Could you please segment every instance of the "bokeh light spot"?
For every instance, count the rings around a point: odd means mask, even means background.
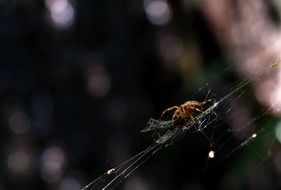
[[[215,153],[212,149],[210,152],[209,150],[208,157],[210,158],[214,158],[215,157]]]
[[[40,171],[41,169],[41,175],[43,180],[49,183],[53,183],[60,179],[61,176],[63,171],[62,171],[65,164],[65,154],[63,150],[59,147],[51,147],[47,148],[43,153],[41,159],[41,166]]]
[[[23,112],[16,112],[12,113],[9,119],[9,126],[12,131],[17,134],[22,134],[28,131],[30,127],[30,121],[28,115]]]
[[[131,189],[138,190],[143,190],[147,189],[147,185],[144,182],[142,178],[138,177],[133,177],[135,178],[130,178],[125,185],[124,189],[127,190],[133,190]]]
[[[148,0],[144,2],[144,7],[147,18],[152,24],[157,25],[164,25],[168,23],[171,19],[171,10],[167,2],[163,0]]]
[[[82,187],[80,182],[76,179],[68,177],[68,178],[63,179],[59,187],[59,190],[80,190]]]
[[[254,134],[253,133],[251,137],[253,138],[256,138],[257,136],[257,134],[255,133]]]
[[[61,28],[66,28],[73,24],[74,16],[74,9],[72,5],[70,4],[68,0],[46,0],[45,2],[47,6],[53,22],[56,27]]]
[[[100,64],[101,65],[97,64],[99,65],[96,65],[88,67],[87,76],[87,84],[88,90],[91,95],[95,97],[102,97],[106,95],[109,91],[111,87],[111,84],[110,77],[104,66]]]
[[[161,55],[165,61],[174,61],[178,59],[182,53],[183,51],[183,46],[181,40],[175,36],[164,36],[161,40],[159,44],[159,50]]]
[[[12,172],[16,174],[22,174],[26,172],[29,169],[30,165],[30,159],[28,155],[23,151],[14,151],[16,152],[12,152],[8,157],[7,162],[8,167],[10,170]]]

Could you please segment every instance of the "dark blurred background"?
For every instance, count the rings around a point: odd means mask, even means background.
[[[29,190],[33,189],[50,190],[78,190],[99,175],[124,161],[148,146],[153,141],[149,135],[139,133],[150,117],[158,118],[162,111],[167,107],[180,104],[191,98],[203,101],[206,94],[198,90],[212,80],[227,67],[232,66],[232,72],[223,79],[217,78],[211,93],[216,94],[214,89],[222,89],[224,83],[235,83],[253,72],[263,70],[263,65],[280,58],[281,46],[280,23],[281,3],[277,0],[264,1],[260,0],[241,1],[205,0],[179,0],[175,1],[159,0],[122,0],[118,1],[98,0],[0,0],[0,131],[1,151],[0,190]],[[276,72],[266,78],[252,81],[252,95],[246,99],[246,103],[262,108],[274,105],[272,111],[267,113],[273,119],[267,118],[262,127],[267,135],[256,142],[252,149],[237,152],[229,159],[224,160],[215,167],[204,172],[209,145],[200,134],[185,138],[157,154],[120,185],[120,189],[133,190],[156,189],[181,189],[280,189],[281,161],[281,125],[275,117],[280,116],[281,78],[280,72]],[[239,123],[239,116],[234,115],[232,124]],[[241,106],[246,113],[249,108]],[[251,121],[251,116],[245,120]]]

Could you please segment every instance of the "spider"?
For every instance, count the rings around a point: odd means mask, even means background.
[[[173,110],[175,110],[173,113],[172,117],[172,121],[175,123],[176,122],[180,122],[194,121],[194,117],[196,117],[196,114],[202,113],[204,109],[204,107],[207,103],[212,102],[215,100],[213,99],[209,99],[202,102],[194,101],[188,101],[178,106],[174,106],[167,109],[163,111],[162,116],[161,114],[160,120],[162,120],[164,115],[169,112]]]

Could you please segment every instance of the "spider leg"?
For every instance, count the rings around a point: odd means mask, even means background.
[[[162,119],[165,114],[166,113],[172,110],[177,109],[178,109],[178,106],[174,106],[172,107],[171,107],[163,111],[160,117],[160,120],[162,120]],[[175,114],[176,113],[174,113],[173,118]]]
[[[175,121],[183,116],[180,115],[180,112],[177,111],[175,111],[172,117],[172,120]]]
[[[213,98],[205,100],[202,102],[202,105],[206,104],[210,102],[215,102],[215,99],[211,99]]]
[[[203,108],[200,104],[199,106],[190,106],[189,109],[191,110],[195,110],[201,113],[203,112],[203,110],[202,112]]]
[[[203,111],[197,108],[193,107],[193,109],[201,113],[203,112]]]

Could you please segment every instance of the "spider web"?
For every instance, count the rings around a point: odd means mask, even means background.
[[[247,145],[258,137],[265,131],[265,128],[255,129],[251,128],[255,123],[264,119],[265,117],[276,105],[280,101],[281,97],[276,100],[270,107],[265,108],[257,114],[257,116],[235,129],[229,128],[230,127],[221,129],[222,123],[231,123],[232,121],[228,119],[240,100],[242,96],[246,94],[249,84],[255,80],[262,77],[279,68],[279,63],[274,62],[273,64],[267,65],[263,71],[254,73],[240,82],[239,84],[235,85],[226,93],[212,94],[208,82],[204,88],[199,89],[197,93],[207,89],[206,99],[209,96],[215,100],[204,110],[192,120],[180,126],[176,126],[172,120],[164,121],[151,118],[148,122],[147,125],[141,132],[145,133],[149,132],[153,134],[154,142],[147,148],[114,168],[110,169],[83,188],[81,190],[106,190],[113,189],[127,178],[137,169],[150,158],[162,149],[175,143],[175,142],[180,140],[185,136],[193,135],[195,133],[200,133],[207,139],[209,146],[209,152],[207,152],[207,159],[204,170],[207,171],[213,161],[217,163],[221,162],[232,155],[243,147]],[[235,134],[244,134],[239,139],[235,138]]]

